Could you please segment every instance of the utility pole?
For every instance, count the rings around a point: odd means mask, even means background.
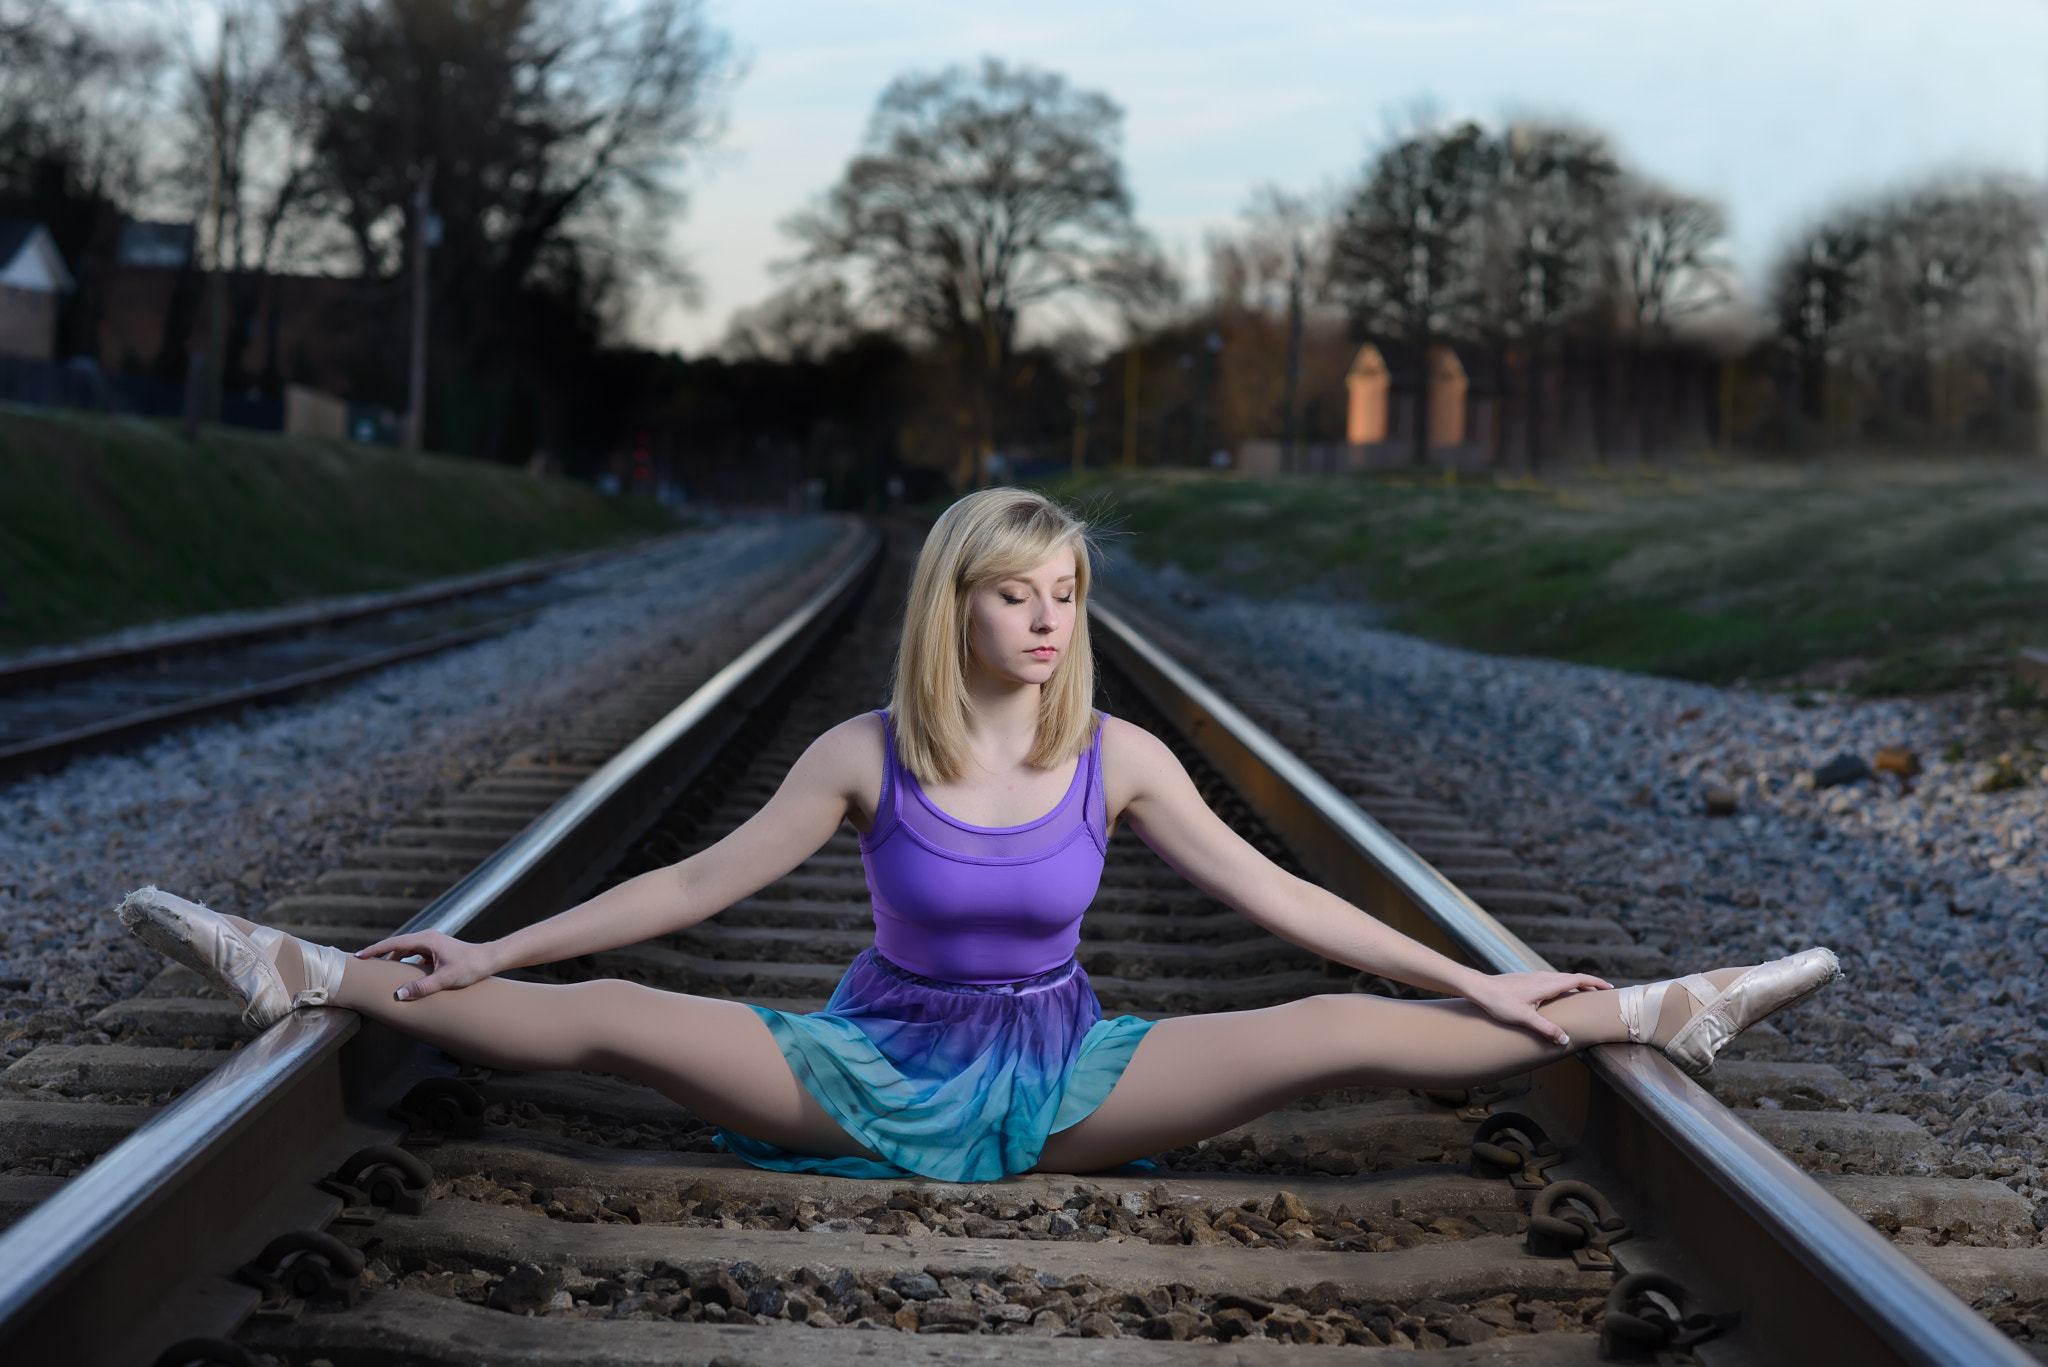
[[[1072,474],[1078,476],[1084,473],[1086,466],[1087,420],[1088,398],[1084,395],[1077,393],[1069,397],[1069,404],[1073,414],[1071,453]]]
[[[435,160],[428,156],[417,174],[413,207],[414,229],[408,401],[402,444],[407,449],[417,450],[423,446],[428,342],[429,252],[439,239],[439,223],[431,209],[431,194],[435,171]]]
[[[1197,376],[1197,393],[1191,425],[1192,464],[1208,467],[1211,454],[1208,449],[1208,423],[1210,404],[1210,393],[1218,356],[1223,346],[1222,334],[1213,327],[1205,335]]]
[[[227,212],[227,159],[226,98],[228,51],[236,25],[233,13],[222,16],[213,82],[208,101],[210,148],[207,220],[208,236],[204,257],[205,278],[205,343],[201,355],[188,361],[187,382],[181,432],[186,440],[197,440],[202,423],[218,423],[221,411],[222,353],[225,344],[224,243]]]
[[[1142,356],[1140,344],[1134,333],[1125,353],[1124,379],[1125,383],[1122,464],[1126,469],[1135,469],[1138,461],[1139,405]]]
[[[1306,270],[1305,249],[1297,232],[1291,243],[1292,263],[1289,285],[1288,335],[1283,403],[1283,470],[1296,470],[1299,466],[1299,399],[1303,320],[1303,289]]]

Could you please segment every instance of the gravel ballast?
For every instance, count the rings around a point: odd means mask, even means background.
[[[1791,1058],[1831,1063],[1870,1084],[1861,1109],[1909,1115],[1940,1137],[1946,1174],[1997,1178],[2037,1203],[2048,1200],[2043,1116],[2048,1116],[2048,912],[2040,841],[2048,832],[2048,789],[2020,716],[1983,694],[1880,701],[1714,687],[1538,659],[1491,657],[1380,629],[1361,607],[1306,601],[1255,601],[1216,592],[1173,571],[1123,564],[1112,575],[1113,591],[1213,653],[1191,664],[1225,687],[1237,676],[1305,710],[1316,727],[1372,751],[1421,795],[1450,804],[1552,878],[1687,970],[1752,962],[1822,943],[1838,951],[1849,980],[1776,1020],[1795,1045]],[[1868,766],[1884,749],[1911,751],[1920,773],[1878,772],[1830,787],[1814,781],[1840,755]]]
[[[531,624],[475,645],[391,669],[308,700],[178,731],[135,751],[80,759],[61,771],[0,787],[0,1063],[32,1047],[34,1038],[93,1041],[30,1019],[51,1012],[84,1017],[107,1002],[132,996],[162,964],[122,930],[110,910],[127,890],[152,881],[227,911],[248,913],[310,882],[333,857],[510,755],[572,724],[580,699],[595,698],[633,659],[728,619],[734,607],[803,573],[844,533],[836,519],[753,518],[671,538],[566,575],[579,595],[543,610]]]

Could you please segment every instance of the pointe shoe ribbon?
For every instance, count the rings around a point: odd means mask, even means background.
[[[209,909],[148,885],[129,894],[119,906],[119,918],[130,931],[159,952],[198,973],[226,996],[244,1003],[242,1019],[254,1029],[262,1031],[300,1005],[323,1005],[338,987],[345,959],[337,949],[301,943],[308,987],[296,994],[289,992],[269,950],[285,937],[282,932],[259,927],[253,937]]]
[[[303,940],[295,940],[299,947],[306,986],[293,996],[291,1003],[293,1009],[327,1004],[339,989],[348,956],[336,947],[316,944]],[[273,928],[258,926],[247,936],[274,966],[281,942],[297,939]]]
[[[1678,983],[1702,1005],[1663,1048],[1666,1055],[1686,1073],[1699,1077],[1712,1069],[1716,1056],[1732,1039],[1753,1024],[1800,1001],[1843,976],[1838,960],[1832,950],[1819,947],[1752,967],[1718,992],[1707,979],[1694,974]],[[1634,1024],[1630,1025],[1631,1040],[1638,1038]]]

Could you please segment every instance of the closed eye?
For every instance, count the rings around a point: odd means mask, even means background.
[[[1024,598],[1004,593],[1000,595],[1006,603],[1012,605],[1019,605],[1026,601]]]

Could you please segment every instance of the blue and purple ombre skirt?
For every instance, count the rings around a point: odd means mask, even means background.
[[[1082,1120],[1106,1099],[1151,1023],[1130,1015],[1105,1021],[1086,974],[1076,961],[1023,981],[990,985],[957,984],[914,975],[869,949],[854,960],[822,1013],[797,1015],[756,1006],[799,1081],[838,1124],[880,1158],[813,1158],[721,1129],[723,1147],[757,1167],[863,1178],[919,1177],[954,1182],[991,1180],[1033,1168],[1049,1136]]]

